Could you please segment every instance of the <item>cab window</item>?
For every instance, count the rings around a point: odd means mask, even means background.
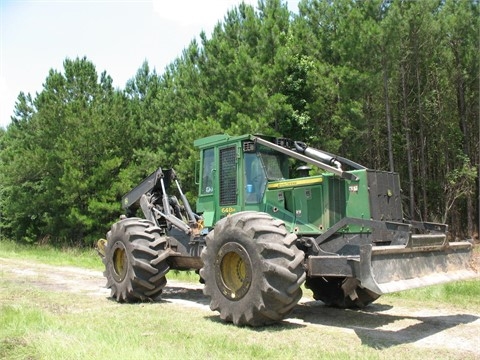
[[[261,160],[257,153],[244,153],[245,167],[245,199],[246,203],[257,203],[261,201],[263,197],[264,192],[267,181],[265,171]]]
[[[213,148],[207,149],[203,151],[203,160],[202,175],[202,179],[201,194],[209,194],[213,193],[214,175],[214,150]]]

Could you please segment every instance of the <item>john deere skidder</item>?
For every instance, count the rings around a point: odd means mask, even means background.
[[[279,321],[287,315],[302,297],[302,283],[313,292],[314,298],[334,307],[364,307],[383,294],[433,284],[473,277],[475,273],[468,268],[472,245],[469,241],[448,242],[447,225],[403,220],[399,174],[368,169],[350,160],[311,148],[304,143],[281,138],[249,135],[235,137],[216,135],[194,141],[200,152],[196,178],[199,190],[195,213],[189,205],[173,169],[159,168],[122,198],[125,213],[107,234],[107,240],[99,241],[100,252],[105,266],[105,276],[113,298],[122,303],[154,299],[161,294],[169,270],[198,270],[212,310],[219,312],[222,319],[237,325],[261,326]],[[320,175],[309,176],[308,171],[298,171],[295,178],[288,172],[293,159],[321,169]],[[135,217],[141,209],[144,218]]]

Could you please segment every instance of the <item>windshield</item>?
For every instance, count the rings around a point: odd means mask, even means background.
[[[275,151],[267,148],[263,146],[260,146],[259,153],[264,168],[267,176],[267,180],[280,180],[289,178],[288,167],[288,159],[285,155]]]
[[[245,202],[248,204],[252,204],[261,202],[263,198],[266,189],[267,181],[276,181],[284,179],[288,179],[288,158],[282,154],[266,147],[260,146],[257,152],[248,152],[244,153],[245,179]]]

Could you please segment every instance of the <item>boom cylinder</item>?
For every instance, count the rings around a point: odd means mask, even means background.
[[[304,142],[295,141],[294,144],[297,152],[301,153],[309,157],[320,161],[324,163],[335,167],[340,170],[342,170],[342,166],[340,162],[334,157],[321,151],[314,148],[308,147]]]

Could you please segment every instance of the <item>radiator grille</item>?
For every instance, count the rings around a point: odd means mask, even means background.
[[[231,205],[235,205],[237,202],[237,190],[236,161],[236,149],[234,146],[228,148],[220,149],[220,206]]]

